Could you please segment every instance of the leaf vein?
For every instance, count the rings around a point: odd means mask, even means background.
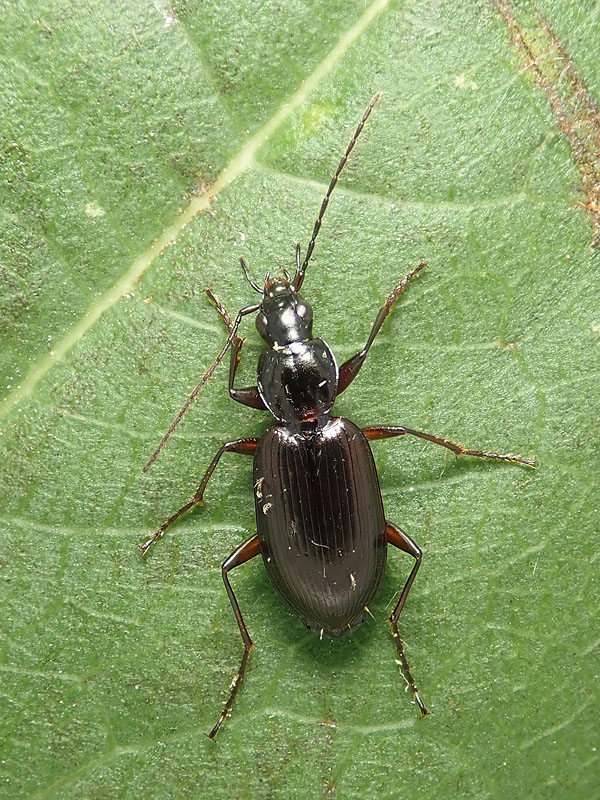
[[[134,262],[118,281],[90,306],[84,315],[56,344],[52,352],[33,365],[24,381],[7,395],[0,405],[0,420],[23,400],[32,394],[45,375],[68,354],[87,332],[123,295],[127,293],[148,269],[165,248],[172,244],[181,232],[194,218],[198,213],[209,208],[214,198],[252,165],[254,156],[261,146],[266,143],[287,117],[307,99],[315,88],[332,70],[347,50],[361,35],[374,19],[387,5],[390,0],[373,0],[354,24],[340,36],[336,44],[292,96],[287,99],[257,133],[250,137],[219,175],[209,191],[192,198],[190,202]]]

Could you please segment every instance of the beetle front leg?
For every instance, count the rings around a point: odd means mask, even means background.
[[[388,621],[391,625],[401,667],[408,685],[412,689],[414,697],[422,716],[426,716],[429,712],[425,706],[410,670],[398,629],[398,620],[411,587],[421,564],[422,556],[421,550],[412,539],[397,526],[387,521],[386,526],[386,535],[388,543],[400,549],[415,558],[415,564],[407,580],[400,597]]]
[[[231,684],[229,697],[217,722],[207,735],[209,739],[214,739],[224,721],[230,713],[236,696],[242,683],[245,673],[250,652],[254,646],[243,619],[240,608],[228,578],[228,574],[231,570],[260,554],[260,545],[258,536],[254,535],[238,547],[222,564],[222,575],[225,586],[236,617],[245,648],[240,667]]]
[[[239,338],[234,341],[231,354],[229,381],[229,394],[232,399],[246,406],[265,411],[267,408],[262,399],[256,386],[241,388],[235,388],[234,385],[235,376],[241,359],[241,351],[244,340]]]
[[[363,364],[374,340],[394,304],[402,294],[410,282],[421,270],[427,266],[421,259],[420,265],[411,272],[398,284],[394,288],[388,297],[384,305],[379,311],[372,329],[366,344],[362,350],[342,364],[339,371],[339,377],[337,393],[339,395],[347,388],[357,375]]]
[[[246,406],[254,408],[258,410],[267,410],[267,409],[258,391],[258,386],[247,387],[238,389],[233,386],[235,377],[241,358],[241,351],[244,340],[240,337],[236,336],[233,341],[230,361],[229,384],[229,394],[232,399]],[[230,333],[232,332],[234,324],[229,314],[220,299],[213,293],[211,289],[206,289],[205,292],[213,304],[223,320]]]
[[[232,452],[249,455],[254,455],[259,441],[257,437],[239,439],[222,445],[206,471],[198,488],[191,500],[170,516],[150,538],[145,542],[138,545],[143,554],[147,553],[152,544],[164,535],[167,528],[192,507],[203,502],[203,494],[207,484],[224,452]]]
[[[430,434],[414,430],[401,426],[379,425],[381,426],[371,426],[361,429],[368,440],[376,440],[409,434],[439,445],[454,452],[457,457],[464,455],[512,463],[519,463],[536,469],[537,462],[535,458],[531,459],[522,457],[518,455],[493,453],[480,450],[468,449],[461,445]]]

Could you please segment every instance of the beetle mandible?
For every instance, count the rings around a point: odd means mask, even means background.
[[[213,740],[232,708],[244,676],[253,644],[228,577],[230,570],[261,554],[270,581],[304,623],[320,636],[337,637],[355,630],[364,620],[366,610],[379,589],[385,569],[388,543],[413,557],[415,563],[389,619],[401,667],[422,716],[428,713],[408,665],[398,630],[398,620],[421,563],[422,551],[409,535],[385,517],[377,474],[369,441],[408,434],[445,447],[459,456],[464,455],[535,466],[535,459],[470,449],[431,434],[396,425],[376,425],[360,429],[350,420],[332,415],[333,402],[357,377],[372,344],[394,304],[425,265],[423,261],[394,287],[377,315],[365,347],[338,367],[330,347],[321,339],[312,337],[313,309],[299,294],[329,200],[348,158],[380,95],[376,94],[367,107],[328,186],[303,260],[299,243],[296,247],[296,268],[293,280],[284,269],[283,277],[272,279],[268,272],[262,288],[253,281],[243,256],[240,261],[249,284],[262,296],[259,302],[242,308],[233,322],[225,307],[209,288],[207,293],[229,330],[227,340],[214,362],[189,397],[143,470],[148,469],[195,398],[230,349],[229,394],[234,400],[252,408],[269,411],[278,422],[260,437],[242,438],[221,445],[191,500],[168,518],[140,548],[144,554],[184,512],[202,502],[205,489],[223,453],[230,452],[253,456],[257,533],[235,549],[222,565],[222,577],[243,639],[244,653],[221,715],[208,735]],[[257,385],[240,389],[234,386],[243,342],[237,332],[243,316],[257,312],[256,328],[269,347],[259,356]]]

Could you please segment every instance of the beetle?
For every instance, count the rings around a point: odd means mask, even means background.
[[[299,293],[332,192],[366,122],[379,98],[379,93],[369,103],[327,188],[303,261],[299,243],[296,247],[296,268],[293,280],[284,269],[281,277],[271,278],[268,272],[262,287],[253,281],[243,256],[240,263],[252,288],[261,295],[260,302],[241,308],[233,322],[224,305],[210,289],[205,290],[230,332],[224,347],[189,397],[143,470],[148,469],[200,391],[230,348],[229,393],[232,399],[251,408],[270,411],[277,422],[260,437],[242,438],[221,445],[192,499],[168,518],[150,538],[139,546],[144,554],[184,512],[203,502],[204,491],[223,453],[252,455],[257,532],[235,549],[222,565],[222,577],[244,642],[244,655],[222,712],[208,736],[213,740],[231,710],[242,681],[253,645],[228,576],[232,570],[260,554],[271,583],[305,625],[321,637],[338,637],[358,629],[380,586],[386,566],[388,544],[412,556],[415,562],[389,619],[401,668],[422,716],[429,714],[408,665],[397,623],[422,561],[421,549],[404,530],[386,519],[375,464],[369,441],[408,434],[442,446],[461,456],[465,455],[535,466],[535,459],[469,449],[440,437],[397,425],[378,425],[360,428],[350,420],[332,415],[333,400],[349,387],[358,374],[385,319],[410,282],[427,266],[423,261],[396,285],[379,311],[364,348],[339,366],[328,344],[312,334],[313,314],[311,306]],[[243,342],[237,332],[243,317],[256,312],[256,328],[268,346],[259,356],[257,385],[239,389],[234,385]]]

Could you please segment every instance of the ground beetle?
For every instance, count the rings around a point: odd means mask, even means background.
[[[283,277],[272,279],[268,273],[262,288],[252,280],[243,256],[240,261],[249,284],[262,296],[260,302],[241,309],[234,322],[210,288],[207,292],[230,332],[227,341],[211,367],[195,388],[144,469],[148,469],[197,395],[231,347],[229,394],[235,400],[252,408],[270,411],[278,422],[259,438],[242,438],[222,445],[209,466],[193,498],[165,521],[152,537],[139,546],[144,554],[185,511],[202,502],[205,488],[223,453],[230,452],[254,456],[254,487],[257,533],[235,549],[222,565],[223,580],[246,648],[221,716],[208,735],[213,740],[228,715],[243,680],[252,643],[227,573],[261,553],[270,581],[303,622],[320,636],[339,637],[358,628],[379,588],[385,569],[388,543],[413,556],[415,563],[389,619],[398,654],[398,659],[422,716],[428,713],[408,666],[398,628],[398,619],[421,563],[422,551],[408,535],[385,517],[375,464],[368,441],[409,434],[443,446],[459,456],[466,455],[534,466],[536,460],[469,449],[441,438],[401,426],[379,425],[361,429],[349,420],[331,415],[334,400],[356,377],[383,322],[411,280],[426,266],[423,261],[393,289],[377,316],[364,348],[339,367],[328,344],[312,335],[313,309],[299,294],[331,194],[369,116],[380,94],[371,100],[331,180],[319,212],[304,259],[297,243],[295,278],[282,271]],[[234,383],[243,341],[236,333],[243,317],[257,311],[256,329],[269,346],[259,357],[257,386],[236,389]]]

